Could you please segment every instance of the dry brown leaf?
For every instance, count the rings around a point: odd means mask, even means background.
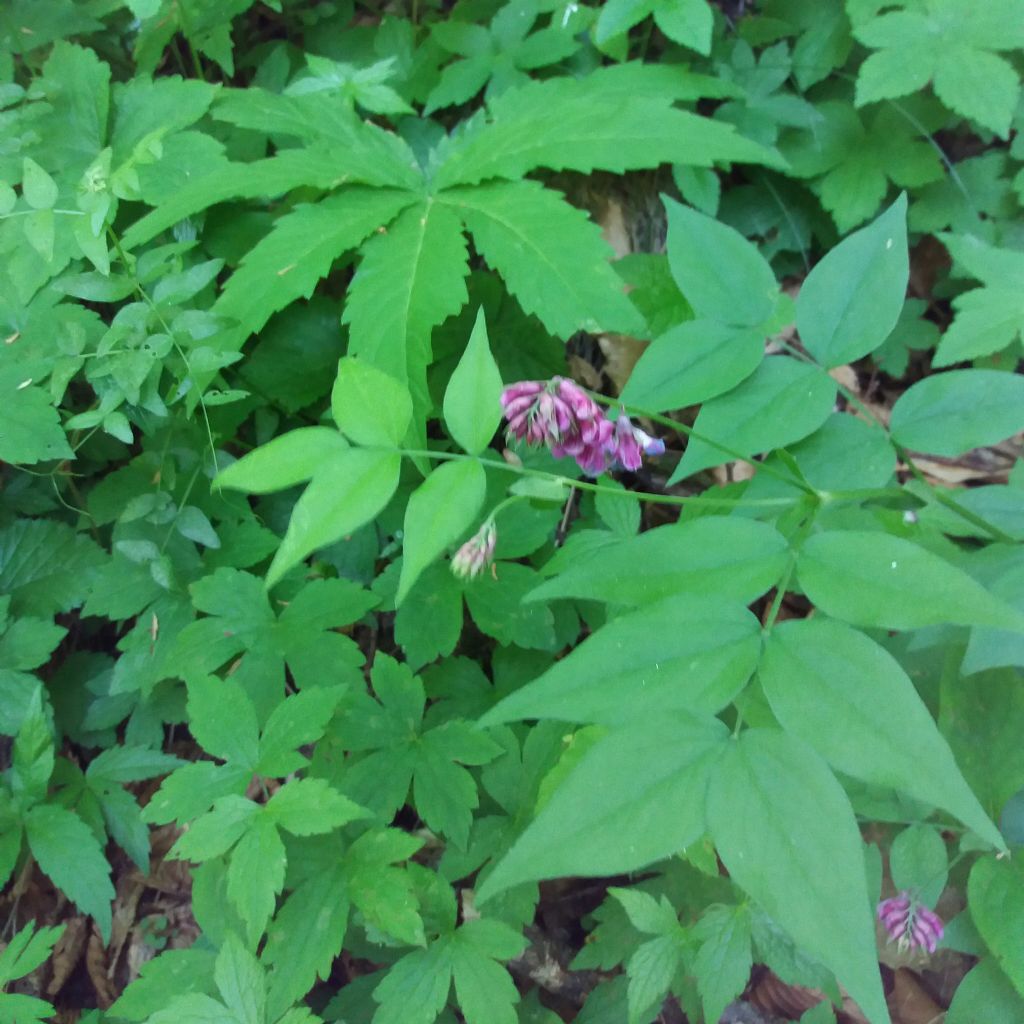
[[[93,925],[87,944],[85,959],[87,971],[94,988],[98,1007],[105,1010],[116,1000],[118,993],[108,977],[108,964],[106,952],[102,938],[97,927]]]
[[[61,990],[78,963],[84,950],[89,932],[88,920],[83,916],[75,916],[65,920],[65,929],[55,945],[50,961],[51,977],[46,987],[46,998],[52,1001]]]
[[[893,1024],[938,1024],[944,1018],[944,1011],[923,988],[915,973],[906,968],[900,968],[895,972],[893,989],[887,998]]]

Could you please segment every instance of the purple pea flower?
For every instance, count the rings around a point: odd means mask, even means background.
[[[453,557],[451,563],[451,571],[457,578],[472,579],[478,577],[492,563],[496,545],[497,533],[494,521],[489,519],[483,524],[475,535],[462,545]]]
[[[614,424],[606,417],[602,408],[573,381],[555,376],[549,381],[522,381],[507,387],[500,398],[508,424],[507,436],[537,447],[548,446],[555,458],[572,457],[586,474],[596,476],[615,465],[634,470],[640,467],[642,454],[662,454],[665,445],[633,425],[623,412]]]
[[[944,933],[943,921],[934,912],[920,903],[906,890],[896,896],[879,902],[877,915],[892,940],[896,941],[900,950],[919,948],[934,953]]]

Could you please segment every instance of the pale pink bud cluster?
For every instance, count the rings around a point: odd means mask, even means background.
[[[939,916],[910,896],[909,892],[903,891],[899,895],[880,902],[876,913],[892,940],[897,942],[899,948],[903,950],[916,948],[925,949],[930,953],[934,953],[944,933],[944,924]]]
[[[613,423],[606,416],[603,409],[574,382],[561,377],[555,377],[548,381],[521,381],[507,387],[500,398],[508,425],[507,436],[535,447],[547,446],[555,457],[573,457],[585,473],[594,477],[617,464],[632,471],[640,467],[643,454],[654,455],[664,453],[664,444],[634,426],[624,413]]]
[[[492,519],[483,524],[475,535],[462,545],[453,557],[451,563],[451,570],[455,576],[465,579],[471,579],[480,575],[493,561],[497,537],[496,525]]]

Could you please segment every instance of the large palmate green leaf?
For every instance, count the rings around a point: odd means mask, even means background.
[[[896,789],[953,814],[989,843],[1004,849],[1003,840],[960,773],[948,745],[903,669],[887,651],[863,634],[837,622],[817,618],[789,621],[775,627],[767,643],[758,674],[772,710],[785,729],[807,742],[838,770],[879,786]]]
[[[372,232],[387,225],[400,211],[416,200],[415,193],[359,186],[330,196],[318,203],[299,206],[276,221],[270,232],[247,254],[238,270],[231,277],[214,307],[215,312],[238,323],[240,340],[261,328],[272,314],[300,297],[308,297],[319,280],[326,275],[337,257],[358,245]]]
[[[825,531],[810,537],[801,548],[796,575],[808,598],[828,614],[860,626],[907,629],[944,623],[993,626],[1018,630],[1024,629],[1024,616],[980,585],[971,576],[909,540],[878,532],[858,531]]]
[[[589,172],[598,169],[619,172],[671,163],[708,167],[720,161],[778,164],[778,155],[739,135],[731,126],[672,107],[674,84],[670,75],[650,74],[644,65],[636,64],[596,70],[582,79],[563,77],[531,82],[509,90],[492,102],[486,115],[478,113],[442,150],[436,181],[440,187],[475,183],[498,177],[516,180],[538,167]]]
[[[694,424],[694,433],[669,483],[675,482],[701,470],[729,461],[733,457],[715,442],[743,457],[788,445],[809,435],[825,421],[832,410],[836,391],[835,383],[821,369],[785,356],[774,356],[763,361],[752,374],[731,391],[705,402]]]
[[[760,624],[740,602],[709,595],[679,594],[608,623],[538,678],[504,699],[482,719],[483,725],[519,719],[553,718],[576,722],[620,723],[624,717],[648,717],[663,712],[715,713],[730,702],[749,679],[760,652]]]
[[[363,247],[363,258],[348,291],[342,320],[350,327],[349,354],[359,357],[403,381],[408,380],[422,407],[427,405],[425,373],[432,356],[430,337],[432,329],[462,308],[468,298],[464,280],[469,270],[466,244],[459,218],[450,208],[432,198],[406,209],[385,231],[370,238]]]
[[[707,822],[718,853],[734,881],[749,894],[801,945],[831,969],[873,1024],[888,1024],[889,1020],[878,971],[874,931],[860,833],[847,796],[822,759],[799,739],[776,730],[758,729],[745,732],[728,747],[713,769],[708,789]]]
[[[624,294],[622,281],[607,262],[612,250],[601,238],[600,230],[585,214],[566,203],[559,195],[528,179],[514,183],[496,182],[472,188],[453,188],[440,193],[436,200],[452,207],[465,222],[482,257],[503,277],[505,284],[526,312],[536,314],[550,333],[567,337],[581,328],[642,332],[642,318]]]
[[[546,600],[565,597],[606,601],[615,604],[644,605],[673,594],[686,593],[736,598],[748,603],[773,586],[786,566],[786,541],[772,526],[753,520],[709,515],[680,525],[661,527],[580,556],[576,562],[531,592],[529,600]]]
[[[802,343],[824,366],[833,367],[861,358],[881,345],[895,326],[903,306],[909,273],[906,233],[906,196],[902,195],[891,207],[871,224],[847,237],[818,263],[804,281],[797,299],[797,325]]]
[[[288,529],[268,572],[266,585],[271,586],[286,572],[314,551],[329,544],[354,531],[377,515],[390,499],[397,487],[402,457],[396,452],[348,449],[322,465],[293,509]]]
[[[728,743],[728,732],[719,721],[677,712],[633,721],[595,743],[547,801],[527,829],[477,891],[480,901],[520,882],[571,875],[606,875],[635,870],[685,848],[705,831],[704,793],[709,774]]]
[[[959,456],[974,448],[999,443],[1024,428],[1024,377],[994,370],[967,369],[950,371],[927,377],[910,387],[897,401],[893,408],[890,425],[893,437],[901,444],[916,451],[952,457]]]

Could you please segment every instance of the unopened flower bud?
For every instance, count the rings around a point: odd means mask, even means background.
[[[488,520],[480,528],[474,536],[459,548],[451,562],[451,570],[456,577],[464,579],[476,578],[492,563],[496,545],[497,534],[494,520]]]

